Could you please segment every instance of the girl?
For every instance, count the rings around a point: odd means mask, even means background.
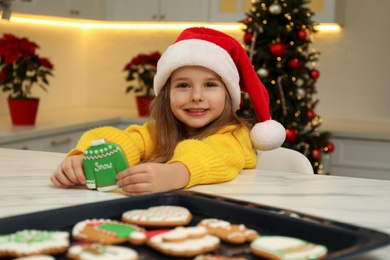
[[[158,62],[156,75],[154,81],[154,89],[156,96],[151,106],[151,117],[155,119],[141,126],[133,125],[123,131],[112,127],[99,128],[86,132],[81,138],[75,149],[70,152],[51,177],[52,184],[59,187],[67,187],[86,182],[83,169],[83,152],[90,146],[92,141],[103,138],[120,146],[125,154],[129,168],[117,174],[117,184],[129,196],[188,188],[195,185],[216,183],[228,181],[236,177],[240,170],[255,168],[257,161],[256,149],[267,150],[279,147],[284,141],[285,131],[282,125],[270,119],[268,107],[268,93],[260,81],[241,45],[233,38],[221,32],[206,28],[188,28],[181,33],[175,43],[167,49]],[[240,103],[241,91],[247,91],[250,97],[258,119],[262,123],[257,123],[252,129],[250,124],[239,118],[235,113]]]

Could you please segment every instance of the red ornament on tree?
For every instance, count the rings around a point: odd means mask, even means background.
[[[320,149],[316,148],[314,148],[311,153],[311,157],[316,160],[319,160],[320,159],[322,154]]]
[[[310,78],[311,78],[315,80],[319,78],[320,74],[320,72],[316,69],[312,69],[309,73]]]
[[[243,22],[246,26],[247,25],[251,22],[250,21],[248,16],[247,18],[243,20]]]
[[[305,30],[300,30],[297,32],[297,36],[298,40],[302,41],[306,40],[307,36],[307,34]]]
[[[331,142],[329,142],[324,148],[324,152],[327,153],[332,153],[334,151],[335,147],[335,145]]]
[[[288,67],[294,70],[299,70],[301,67],[301,63],[299,59],[297,58],[292,58],[294,59],[290,59],[288,62]]]
[[[269,49],[270,53],[274,56],[279,57],[284,55],[286,51],[286,46],[282,43],[279,42],[271,44]]]
[[[298,131],[296,129],[292,128],[287,128],[286,131],[286,139],[289,143],[293,143],[296,142],[296,141],[298,137]]]
[[[245,33],[244,37],[244,41],[246,44],[250,44],[252,42],[253,34],[251,33]]]
[[[311,119],[315,118],[316,114],[315,113],[313,110],[309,110],[307,113],[307,116]]]

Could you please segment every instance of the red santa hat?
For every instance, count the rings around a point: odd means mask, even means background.
[[[202,28],[189,28],[184,30],[179,36],[174,44],[169,47],[163,54],[157,64],[157,72],[154,79],[154,91],[157,96],[171,75],[173,71],[184,66],[203,66],[213,71],[219,75],[225,84],[229,94],[233,102],[233,107],[239,108],[241,97],[241,91],[248,93],[254,109],[258,122],[253,127],[250,134],[253,145],[256,149],[263,150],[271,150],[280,147],[285,139],[286,133],[284,127],[279,123],[270,119],[269,106],[269,98],[268,93],[255,71],[244,49],[239,42],[230,36],[216,30],[200,27]]]

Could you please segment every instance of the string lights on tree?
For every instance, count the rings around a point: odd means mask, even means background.
[[[283,124],[286,129],[286,140],[282,146],[302,152],[311,162],[315,173],[326,174],[322,162],[324,156],[333,152],[335,148],[333,143],[329,142],[330,132],[318,131],[323,119],[315,112],[315,108],[319,101],[316,97],[317,92],[316,87],[317,80],[321,77],[317,65],[318,58],[320,53],[310,47],[315,31],[313,22],[311,18],[313,14],[307,6],[308,0],[252,0],[252,7],[247,14],[247,18],[243,21],[245,25],[243,41],[247,52],[259,76],[269,93],[272,118]],[[249,98],[243,94],[243,101],[238,113],[243,116],[251,118],[255,117]]]

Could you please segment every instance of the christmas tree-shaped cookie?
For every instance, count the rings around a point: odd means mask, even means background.
[[[90,189],[96,189],[100,191],[108,191],[113,190],[119,188],[118,184],[117,186],[116,174],[128,168],[128,165],[125,157],[122,151],[118,145],[112,143],[108,143],[103,139],[102,139],[92,141],[91,146],[85,150],[83,157],[83,162],[84,170],[87,181],[87,187]]]

